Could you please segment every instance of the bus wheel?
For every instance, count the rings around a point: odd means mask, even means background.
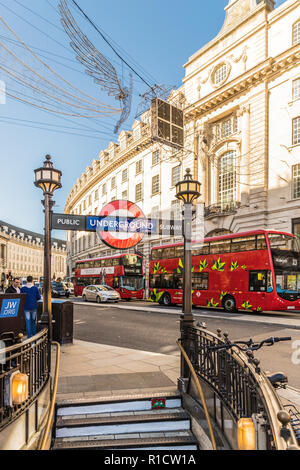
[[[87,300],[86,296],[84,295],[83,294],[82,298],[85,303]]]
[[[226,296],[223,300],[223,307],[226,312],[231,313],[236,311],[236,304],[235,299],[231,296]]]
[[[171,298],[169,294],[167,293],[165,293],[162,297],[159,303],[166,306],[170,306],[171,304]]]

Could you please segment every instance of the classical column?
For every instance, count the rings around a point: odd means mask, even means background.
[[[240,110],[238,115],[241,128],[241,145],[240,168],[240,175],[239,179],[240,183],[240,197],[244,193],[249,194],[250,168],[250,106],[245,104]]]

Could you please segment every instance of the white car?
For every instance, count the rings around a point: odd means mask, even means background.
[[[112,288],[108,288],[102,285],[90,285],[86,287],[85,287],[82,294],[82,299],[85,301],[95,301],[98,303],[111,301],[112,302],[118,302],[121,298],[119,293],[113,289]]]

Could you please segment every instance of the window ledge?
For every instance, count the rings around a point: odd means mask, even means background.
[[[300,97],[293,99],[289,102],[288,103],[288,104],[291,108],[292,105],[300,100]]]
[[[292,198],[286,201],[286,203],[295,202],[300,201],[300,197],[296,197],[298,198]]]

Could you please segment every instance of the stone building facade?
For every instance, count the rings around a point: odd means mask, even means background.
[[[185,111],[186,125],[186,144],[197,149],[194,161],[194,174],[204,183],[202,200],[205,204],[205,233],[217,233],[222,231],[239,232],[259,227],[299,233],[300,201],[299,177],[300,157],[300,1],[288,0],[276,9],[274,0],[230,0],[226,10],[226,20],[218,36],[193,55],[185,65],[186,72],[183,88],[186,101]]]
[[[7,282],[7,276],[26,278],[29,274],[33,276],[34,280],[39,281],[43,274],[44,252],[44,236],[40,234],[21,228],[14,226],[3,221],[0,221],[0,280]],[[51,278],[65,278],[66,274],[66,242],[52,237]]]
[[[191,167],[193,174],[202,184],[198,205],[204,208],[204,235],[245,231],[258,228],[266,228],[300,233],[300,0],[288,0],[276,8],[274,0],[228,0],[224,25],[217,36],[192,56],[185,65],[185,76],[181,87],[171,93],[169,101],[184,110],[185,138],[184,149],[180,152],[153,141],[151,131],[151,114],[146,112],[139,121],[135,121],[130,131],[120,133],[117,144],[112,142],[103,150],[75,183],[66,201],[65,213],[97,215],[105,204],[115,199],[127,199],[137,203],[146,215],[180,218],[181,208],[175,197],[175,184],[184,174],[186,168]],[[68,232],[68,275],[72,274],[76,259],[111,254],[110,250],[98,240],[95,234]],[[168,237],[148,239],[137,247],[148,257],[152,245],[169,242]]]

